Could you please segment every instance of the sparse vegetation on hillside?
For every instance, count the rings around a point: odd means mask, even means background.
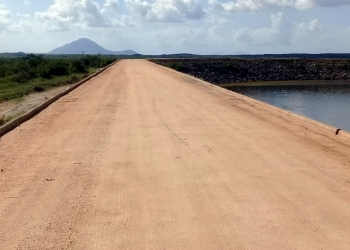
[[[7,100],[18,98],[35,91],[39,92],[51,87],[62,86],[62,85],[74,83],[82,79],[89,74],[93,73],[98,69],[106,66],[116,60],[116,58],[90,55],[77,57],[65,57],[47,58],[42,55],[37,55],[31,54],[21,58],[0,58],[0,102]]]

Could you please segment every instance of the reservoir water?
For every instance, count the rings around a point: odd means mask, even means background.
[[[230,90],[234,91],[253,98],[270,104],[319,121],[350,132],[350,83],[335,82],[309,83],[295,82],[297,83],[289,83],[286,85],[279,85],[273,82],[273,85],[255,86],[246,86],[224,87]]]

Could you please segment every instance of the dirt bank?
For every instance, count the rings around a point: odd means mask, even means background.
[[[1,118],[6,121],[10,120],[23,114],[38,106],[46,100],[56,95],[69,87],[69,85],[65,86],[57,87],[44,92],[40,92],[32,93],[18,100],[8,101],[0,103],[0,118]]]

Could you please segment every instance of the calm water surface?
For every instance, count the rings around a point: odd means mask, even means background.
[[[299,85],[271,86],[255,86],[233,87],[226,87],[229,89],[253,98],[279,107],[311,118],[323,122],[350,132],[350,84],[343,84],[334,82],[330,83],[325,82],[322,85],[318,84],[311,84],[303,85],[300,82]]]

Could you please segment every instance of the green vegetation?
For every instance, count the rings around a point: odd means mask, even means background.
[[[42,55],[37,55],[31,54],[20,58],[0,58],[0,102],[21,97],[35,91],[40,92],[52,87],[60,86],[77,82],[98,69],[106,66],[117,59],[114,57],[93,56],[89,55],[85,56],[47,58]]]
[[[175,61],[171,61],[171,59],[168,66],[169,67],[177,71],[184,72],[184,73],[187,72],[188,69],[187,69],[186,65],[180,62]]]
[[[16,118],[15,116],[3,116],[1,117],[0,118],[0,127],[4,125],[12,120]],[[21,115],[20,113],[17,117],[20,116]]]

